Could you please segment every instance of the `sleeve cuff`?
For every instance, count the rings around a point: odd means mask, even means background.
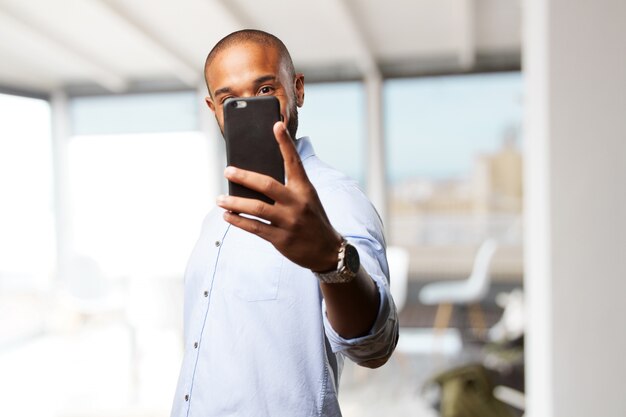
[[[387,286],[376,280],[374,280],[377,286],[379,294],[380,302],[378,314],[376,319],[368,334],[355,338],[347,339],[340,336],[333,328],[327,317],[325,300],[322,300],[322,308],[324,327],[333,352],[344,354],[355,362],[359,363],[390,356],[394,349],[397,338],[398,326],[397,314]]]

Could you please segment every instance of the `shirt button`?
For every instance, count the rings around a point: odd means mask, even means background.
[[[189,395],[185,395],[184,399],[185,397],[185,401],[188,401],[189,399]]]
[[[218,247],[220,246],[221,242],[219,241],[215,241],[215,246]]]
[[[209,292],[205,290],[203,294],[205,296],[203,297],[208,297]]]
[[[193,344],[194,348],[196,348],[197,350],[198,346],[198,342],[194,342],[194,346]]]

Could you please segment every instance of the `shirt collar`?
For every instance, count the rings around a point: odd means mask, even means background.
[[[296,140],[295,143],[296,149],[299,155],[301,160],[304,160],[310,157],[315,155],[315,151],[312,144],[310,139],[307,135]]]

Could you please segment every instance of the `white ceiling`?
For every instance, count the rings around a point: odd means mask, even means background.
[[[246,27],[263,29],[278,35],[290,49],[297,68],[305,72],[309,80],[357,78],[371,72],[388,76],[415,75],[427,73],[498,69],[519,66],[520,42],[520,0],[152,0],[0,0],[0,88],[45,93],[61,88],[70,89],[96,87],[102,91],[121,92],[135,89],[138,85],[196,87],[201,81],[204,58],[213,44],[232,31]]]

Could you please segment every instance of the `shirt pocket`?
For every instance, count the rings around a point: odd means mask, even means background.
[[[243,300],[252,302],[257,301],[268,301],[278,299],[281,276],[283,271],[284,257],[275,249],[273,245],[257,236],[232,227],[231,230],[223,248],[224,266],[223,286],[225,291]]]

